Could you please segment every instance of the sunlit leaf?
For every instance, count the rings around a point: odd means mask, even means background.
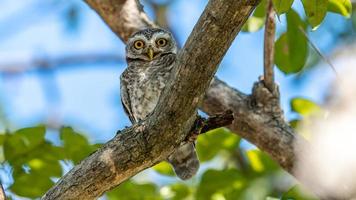
[[[118,186],[118,187],[109,192],[106,193],[107,197],[108,200],[161,200],[162,198],[159,193],[157,187],[153,184],[141,184],[135,183],[131,181],[126,181]]]
[[[175,174],[171,166],[168,162],[162,161],[164,162],[161,162],[153,167],[151,168],[153,169],[157,172],[163,175],[170,176],[175,176]]]
[[[1,147],[4,143],[6,136],[6,134],[0,134],[0,145]]]
[[[299,16],[294,10],[290,10],[287,14],[287,32],[282,34],[276,42],[275,47],[275,62],[277,66],[280,70],[286,74],[296,73],[302,70],[305,64],[307,59],[308,51],[307,41],[305,37],[301,31],[301,28],[305,30],[306,26]]]
[[[284,194],[283,195],[281,199],[282,200],[318,200],[318,198],[314,197],[310,194],[306,193],[306,191],[301,188],[301,187],[297,185],[293,187],[290,190]]]
[[[303,98],[295,98],[291,100],[291,107],[294,112],[296,112],[301,115],[306,117],[309,116],[320,114],[321,114],[322,110],[322,109],[320,106],[313,102],[307,99]]]
[[[266,200],[281,200],[279,198],[271,197],[266,197]]]
[[[64,147],[67,160],[68,159],[74,161],[74,163],[79,163],[79,162],[97,149],[97,145],[91,145],[87,139],[82,135],[74,131],[71,127],[65,127],[61,129],[60,133],[60,137],[63,142]]]
[[[14,184],[10,186],[10,190],[14,193],[20,196],[32,198],[34,198],[42,196],[53,184],[53,182],[48,178],[50,177],[41,176],[41,174],[32,173],[28,174],[24,173],[22,175],[15,178]]]
[[[43,127],[30,127],[32,128],[27,128],[21,129],[17,131],[14,133],[8,134],[6,135],[6,139],[4,141],[4,152],[5,158],[8,162],[13,163],[17,161],[18,159],[22,159],[32,150],[34,150],[45,143],[45,128]]]
[[[204,173],[201,179],[200,185],[198,187],[196,194],[196,199],[201,200],[212,199],[212,197],[220,197],[223,199],[239,199],[239,195],[241,195],[241,191],[246,187],[246,181],[242,173],[235,169],[227,169],[225,170],[209,170]]]
[[[199,137],[196,145],[199,158],[201,162],[207,161],[212,159],[213,158],[221,151],[229,151],[233,150],[238,146],[240,139],[237,135],[232,133],[227,129],[223,128],[219,128],[211,131],[207,133],[200,136]]]
[[[271,173],[271,172],[279,169],[278,165],[267,155],[259,150],[255,149],[257,150],[250,150],[246,152],[246,155],[248,159],[250,165],[253,171],[257,172],[258,173],[262,173],[266,172],[267,173]]]
[[[242,29],[242,31],[249,32],[255,32],[259,30],[263,27],[265,23],[266,7],[266,0],[262,0],[260,4],[257,7],[254,12],[248,19],[245,23]]]
[[[273,4],[275,9],[276,9],[277,14],[280,15],[289,11],[294,1],[295,0],[273,0]]]
[[[173,197],[169,199],[176,200],[180,200],[185,199],[189,196],[191,195],[191,191],[189,187],[185,184],[181,184],[177,183],[178,184],[174,184],[170,186],[169,187],[172,192],[173,196]]]
[[[308,21],[313,28],[314,29],[319,26],[321,22],[322,22],[326,15],[328,7],[328,0],[302,0],[302,1],[306,15],[308,19]]]
[[[351,16],[352,10],[352,5],[351,0],[329,0],[328,5],[328,11],[332,12],[337,13],[348,18]]]

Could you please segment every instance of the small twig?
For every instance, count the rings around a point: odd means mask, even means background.
[[[232,124],[233,120],[234,120],[233,113],[231,110],[228,110],[223,113],[212,116],[207,119],[205,119],[204,124],[204,125],[201,130],[201,133],[205,133],[211,130],[222,127]]]
[[[336,69],[332,63],[321,51],[314,43],[315,42],[311,41],[310,37],[308,35],[302,27],[299,27],[299,29],[303,34],[304,36],[307,40],[310,45],[317,53],[331,68],[335,74],[336,77],[339,81],[340,79],[338,73],[336,70]]]
[[[217,114],[206,119],[200,116],[199,115],[196,121],[195,120],[195,125],[192,129],[191,134],[188,135],[187,140],[187,141],[194,142],[199,134],[202,134],[214,129],[230,125],[233,121],[234,119],[232,110],[228,110],[223,113]]]
[[[272,92],[274,91],[274,69],[273,71],[274,63],[274,53],[275,31],[275,9],[274,11],[272,0],[269,0],[268,2],[266,16],[265,28],[264,39],[264,82],[266,87]]]
[[[5,200],[6,198],[5,192],[3,187],[1,183],[0,184],[0,200]]]
[[[36,58],[29,60],[19,61],[17,60],[13,62],[0,62],[0,74],[10,75],[19,75],[22,73],[33,71],[39,71],[37,72],[54,70],[56,69],[68,67],[73,68],[73,66],[83,66],[87,64],[108,63],[115,63],[124,62],[125,58],[122,56],[116,54],[106,53],[84,53],[86,54],[81,54],[65,56],[51,57],[52,56]]]

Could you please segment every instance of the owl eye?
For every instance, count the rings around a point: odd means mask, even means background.
[[[157,45],[161,47],[166,46],[167,42],[167,40],[163,38],[159,39],[156,41],[156,43]]]
[[[138,40],[134,42],[134,46],[136,50],[137,49],[138,50],[143,48],[144,46],[144,42],[142,40]]]

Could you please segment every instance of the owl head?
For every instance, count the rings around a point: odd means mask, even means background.
[[[149,61],[155,60],[165,55],[172,54],[177,54],[177,46],[175,41],[171,33],[163,29],[155,28],[149,28],[147,29],[141,30],[133,34],[128,40],[126,48],[126,57],[130,59]]]

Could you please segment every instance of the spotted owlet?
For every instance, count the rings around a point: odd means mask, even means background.
[[[121,99],[125,110],[132,123],[144,120],[155,108],[158,102],[160,96],[168,80],[177,56],[177,45],[171,33],[162,29],[150,28],[136,32],[128,39],[126,49],[126,58],[128,67],[122,74],[120,78],[121,84]],[[188,143],[181,146],[172,153],[168,158],[168,162],[173,166],[174,170],[178,177],[184,180],[191,178],[197,171],[199,167],[199,161],[197,157],[193,143]]]

